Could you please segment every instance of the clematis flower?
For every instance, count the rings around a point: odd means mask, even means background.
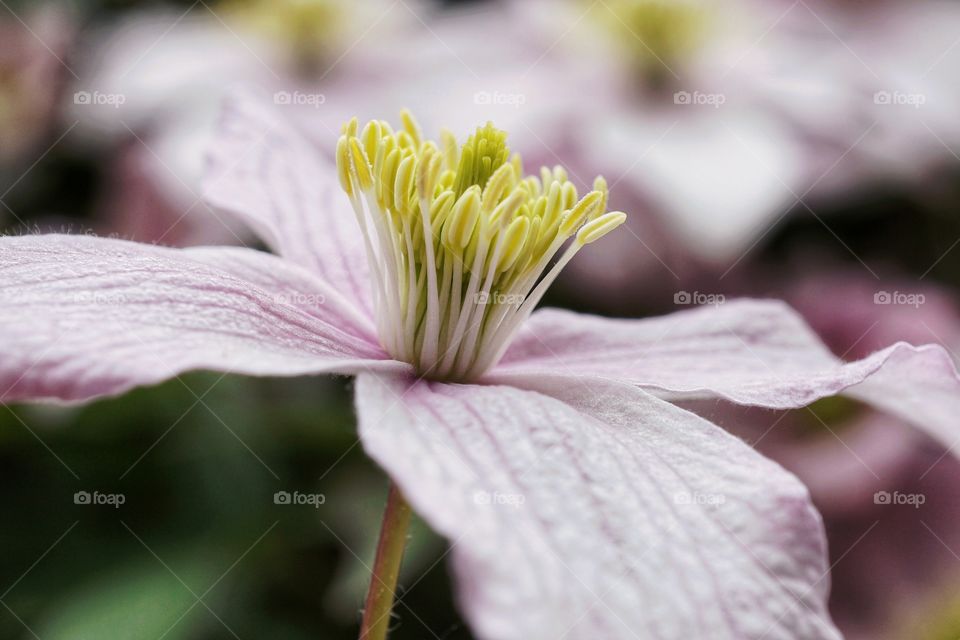
[[[582,198],[559,166],[525,178],[501,131],[488,124],[460,144],[449,133],[430,143],[408,114],[397,131],[382,121],[346,124],[333,169],[300,135],[257,104],[241,102],[229,108],[211,157],[206,192],[212,204],[248,222],[279,255],[238,248],[171,249],[87,236],[25,236],[0,239],[3,303],[0,307],[0,400],[85,402],[198,369],[281,376],[327,373],[355,375],[359,434],[366,452],[385,469],[414,510],[449,540],[463,613],[479,638],[838,638],[825,604],[830,580],[821,520],[798,479],[718,427],[672,403],[679,398],[713,397],[751,406],[789,409],[835,394],[849,395],[903,418],[948,444],[956,437],[960,377],[941,347],[897,344],[852,363],[836,359],[790,309],[778,302],[747,300],[647,320],[616,320],[534,308],[548,285],[579,250],[623,223],[624,213],[606,212],[607,186],[601,177]]]
[[[818,59],[809,72],[819,74],[828,73],[832,64],[843,70],[851,85],[856,84],[857,127],[842,127],[812,101],[803,102],[781,99],[779,103],[784,112],[807,133],[821,159],[817,174],[823,176],[810,196],[827,197],[848,191],[852,185],[891,184],[903,187],[923,187],[938,179],[941,169],[956,167],[956,149],[960,139],[960,130],[953,112],[958,97],[955,79],[960,59],[960,53],[954,45],[960,24],[960,13],[956,4],[945,0],[925,0],[907,4],[886,0],[868,5],[843,0],[817,0],[808,4],[809,13],[830,26],[835,43],[840,43],[846,53]],[[850,150],[838,161],[836,151]]]
[[[920,640],[948,637],[957,632],[956,599],[960,571],[953,551],[960,542],[960,514],[956,494],[960,479],[960,463],[937,445],[895,419],[861,407],[840,408],[848,417],[829,424],[843,442],[824,432],[820,438],[782,437],[785,433],[772,434],[766,452],[804,480],[825,520],[833,559],[845,554],[843,561],[835,565],[831,611],[847,639],[913,638]],[[885,280],[881,286],[867,273],[836,267],[798,281],[784,294],[835,351],[857,358],[892,340],[940,341],[956,359],[960,336],[960,316],[950,292],[931,284],[919,285],[904,278]],[[877,492],[922,496],[922,506],[876,505]],[[903,540],[911,540],[905,551]]]
[[[906,638],[921,640],[950,637],[944,630],[934,633],[928,630],[942,625],[957,632],[956,619],[947,627],[948,613],[954,613],[960,567],[953,553],[960,541],[960,510],[957,506],[957,492],[960,485],[960,463],[944,449],[892,417],[831,398],[826,406],[777,414],[754,409],[734,413],[714,406],[697,413],[746,437],[757,449],[797,475],[810,490],[814,503],[823,516],[830,553],[832,590],[829,611],[847,640],[900,640]],[[900,496],[915,503],[884,503],[884,495]]]
[[[70,71],[63,61],[74,32],[71,12],[51,5],[29,10],[22,19],[8,10],[0,18],[0,170],[15,169],[20,173],[42,152],[41,143],[53,127],[56,114],[55,108],[58,94],[65,84],[64,76]]]
[[[238,244],[248,240],[241,231],[203,208],[199,198],[203,157],[223,99],[233,85],[253,85],[268,89],[275,103],[292,117],[308,118],[325,131],[334,131],[351,115],[347,107],[367,81],[383,83],[389,68],[389,54],[406,32],[421,25],[416,18],[427,13],[420,0],[406,0],[403,6],[381,0],[360,3],[343,0],[227,0],[194,7],[191,11],[141,10],[89,33],[91,44],[76,65],[80,74],[73,91],[89,93],[90,100],[71,105],[70,117],[78,122],[77,137],[89,146],[106,147],[115,161],[111,174],[120,176],[103,206],[106,229],[141,241],[180,246],[204,244]]]
[[[956,497],[960,476],[960,463],[939,445],[896,418],[847,400],[832,398],[812,407],[810,411],[772,412],[701,402],[686,407],[743,437],[761,452],[795,473],[807,487],[825,522],[831,556],[833,590],[830,601],[831,613],[847,640],[908,638],[922,640],[947,637],[956,630],[955,599],[959,566],[953,554],[960,539],[960,511]],[[937,341],[950,350],[960,343],[960,317],[948,293],[932,285],[918,286],[903,279],[886,279],[882,285],[868,274],[847,266],[822,264],[793,283],[778,287],[834,352],[853,358],[864,357],[894,340]],[[884,495],[919,496],[921,504],[884,504]]]
[[[693,257],[727,267],[791,210],[809,214],[801,201],[840,196],[871,182],[913,184],[947,162],[953,163],[957,130],[951,107],[956,101],[955,72],[960,54],[954,44],[960,16],[955,3],[941,1],[856,3],[828,0],[805,2],[615,0],[593,3],[583,0],[517,0],[503,5],[516,14],[502,21],[522,26],[536,69],[553,66],[568,69],[568,81],[558,87],[558,102],[570,104],[572,146],[586,165],[604,170],[625,197],[660,218]],[[639,267],[646,251],[635,243],[609,241],[609,252]],[[581,266],[598,278],[611,265],[592,259]],[[590,102],[577,99],[587,85]]]

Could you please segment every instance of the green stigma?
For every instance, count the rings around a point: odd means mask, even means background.
[[[835,436],[837,431],[854,426],[857,418],[861,416],[865,408],[862,404],[854,400],[839,396],[834,396],[820,399],[807,406],[807,411],[796,411],[800,419],[798,426],[798,436],[813,439],[819,437]]]
[[[614,34],[628,52],[640,75],[648,81],[656,84],[671,79],[679,66],[701,46],[710,20],[709,10],[704,3],[698,0],[607,0],[591,10]]]
[[[475,134],[471,135],[461,149],[459,154],[460,158],[456,173],[457,177],[455,188],[456,195],[460,196],[471,186],[485,187],[493,173],[508,162],[510,157],[510,151],[506,144],[507,134],[488,123],[485,127],[479,128]]]
[[[939,592],[928,598],[928,601],[909,609],[906,615],[901,615],[899,622],[892,625],[901,632],[894,637],[910,638],[912,640],[955,640],[960,637],[960,582],[955,574],[945,580],[941,575],[939,582]]]
[[[22,89],[18,84],[16,75],[13,69],[0,66],[0,123],[7,124],[11,124],[16,114],[17,99]],[[0,131],[6,131],[9,129],[5,126],[1,126]]]
[[[336,151],[341,186],[349,197],[366,240],[366,248],[373,275],[379,337],[390,356],[411,363],[421,375],[436,379],[466,381],[478,378],[499,360],[522,321],[526,319],[565,265],[582,247],[599,239],[626,221],[624,212],[606,212],[608,193],[605,180],[598,176],[591,191],[580,198],[563,167],[543,168],[538,176],[524,176],[522,161],[507,146],[507,134],[490,124],[480,127],[461,146],[450,132],[443,130],[439,144],[424,139],[419,126],[408,112],[401,113],[402,128],[395,131],[386,121],[370,121],[361,131],[356,118],[345,126]],[[569,245],[552,267],[553,258],[570,239]]]
[[[223,0],[221,7],[223,14],[273,42],[280,43],[291,55],[293,64],[304,71],[314,70],[328,57],[334,44],[339,40],[339,34],[346,20],[350,4],[347,0]]]

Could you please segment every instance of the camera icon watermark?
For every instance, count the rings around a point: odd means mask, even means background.
[[[874,295],[874,304],[879,305],[912,306],[918,308],[925,303],[925,295],[921,293],[908,293],[896,291],[891,292],[887,291],[877,291]]]
[[[719,306],[725,303],[725,295],[716,293],[705,293],[697,291],[692,292],[684,291],[679,291],[674,294],[674,304],[683,306],[696,305],[702,306],[705,305]]]
[[[527,103],[526,95],[521,93],[508,93],[497,91],[479,91],[474,94],[474,104],[482,106],[510,106],[518,109]]]
[[[499,292],[480,292],[474,295],[475,303],[479,305],[495,304],[504,305],[519,305],[523,303],[526,298],[521,294],[506,294]]]
[[[274,505],[297,506],[310,506],[314,508],[318,508],[326,502],[325,495],[321,493],[302,493],[298,491],[291,492],[285,491],[278,491],[274,493],[273,499]]]
[[[881,505],[908,505],[918,509],[925,503],[926,499],[925,495],[921,493],[902,493],[898,491],[891,492],[883,491],[877,491],[874,495],[874,504]]]
[[[325,94],[319,93],[307,93],[299,91],[279,91],[275,93],[273,98],[274,104],[282,106],[306,106],[315,108],[319,108],[327,103]]]
[[[309,294],[298,292],[292,292],[288,293],[281,293],[273,297],[274,303],[297,306],[317,306],[325,304],[327,298],[322,294]]]
[[[726,96],[722,93],[709,93],[697,91],[691,92],[683,90],[674,93],[673,98],[674,104],[678,105],[699,106],[710,106],[714,108],[718,108],[726,103]]]
[[[120,493],[102,493],[98,491],[89,492],[87,491],[79,491],[74,493],[73,500],[74,504],[85,506],[110,506],[118,508],[127,502],[124,494]]]
[[[518,508],[526,502],[524,494],[478,491],[473,494],[473,500],[474,504],[481,505],[508,506],[514,508]]]
[[[98,306],[120,306],[126,304],[128,300],[127,296],[119,293],[93,292],[80,292],[69,296],[70,301],[76,304],[80,304]]]
[[[114,108],[118,108],[126,103],[126,95],[118,93],[104,93],[97,91],[90,92],[88,91],[79,91],[74,93],[73,100],[74,104],[84,106],[109,106]]]
[[[725,494],[717,493],[712,493],[681,491],[674,494],[673,499],[674,503],[678,505],[718,506],[726,503],[726,498]]]
[[[882,90],[874,93],[873,98],[874,104],[885,106],[911,106],[917,109],[926,104],[927,98],[925,94],[919,93],[912,93],[897,91],[890,91]]]

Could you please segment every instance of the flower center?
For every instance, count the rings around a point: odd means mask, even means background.
[[[338,35],[346,20],[352,3],[347,0],[223,0],[225,13],[244,26],[276,43],[280,43],[291,58],[291,62],[299,71],[308,74],[319,68],[324,60],[328,58],[334,43],[339,40]]]
[[[601,6],[593,8],[598,18],[612,31],[627,51],[643,82],[653,86],[659,86],[670,81],[674,76],[671,70],[683,64],[703,43],[710,20],[710,11],[702,0],[606,0]]]
[[[393,358],[412,363],[420,374],[435,379],[466,381],[476,379],[499,360],[522,321],[527,318],[557,275],[578,250],[622,224],[627,216],[620,212],[606,213],[607,185],[601,176],[594,181],[594,189],[581,198],[562,167],[540,169],[540,176],[524,176],[520,157],[509,152],[505,133],[487,123],[459,146],[451,132],[443,131],[439,145],[423,139],[419,126],[408,112],[402,112],[402,128],[395,132],[386,121],[370,121],[360,133],[356,118],[345,126],[336,151],[341,185],[349,197],[366,240],[366,248],[372,272],[380,341]],[[570,237],[572,242],[551,268],[552,259]]]

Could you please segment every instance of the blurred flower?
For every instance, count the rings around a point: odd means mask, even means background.
[[[908,277],[887,277],[882,280],[876,279],[861,268],[822,263],[817,265],[807,264],[804,272],[784,283],[778,283],[777,290],[782,291],[786,301],[796,308],[835,352],[858,358],[892,342],[939,342],[950,350],[960,347],[960,312],[957,301],[950,291],[931,283],[918,282]]]
[[[934,627],[959,628],[949,618],[951,594],[956,595],[960,569],[954,549],[960,549],[960,508],[955,498],[960,484],[960,463],[943,448],[957,443],[937,443],[909,428],[902,421],[864,406],[835,398],[819,401],[808,410],[776,414],[712,403],[699,403],[689,408],[739,435],[799,477],[810,490],[814,504],[823,515],[832,557],[831,612],[847,639],[932,640],[951,636],[932,633]],[[832,350],[846,359],[864,357],[892,341],[941,342],[949,351],[960,345],[960,313],[951,297],[931,284],[920,287],[890,278],[881,283],[860,270],[823,267],[782,288],[785,298],[804,316]],[[897,496],[918,496],[916,505],[895,503]],[[915,304],[904,304],[908,290]]]
[[[21,17],[8,11],[0,17],[0,168],[37,159],[29,154],[50,131],[56,114],[56,100],[65,83],[64,77],[69,71],[63,60],[72,37],[72,26],[66,11],[48,4],[26,13]]]
[[[89,34],[89,55],[79,63],[82,77],[76,84],[72,116],[81,121],[78,130],[87,145],[121,147],[111,172],[137,178],[130,181],[116,181],[104,215],[111,230],[141,241],[160,241],[167,244],[194,245],[203,243],[232,244],[251,239],[249,234],[207,210],[198,194],[204,158],[225,93],[236,85],[252,86],[272,94],[275,104],[291,117],[301,117],[333,131],[352,113],[352,96],[367,82],[378,81],[389,73],[390,52],[402,32],[418,24],[413,11],[422,11],[419,1],[406,2],[404,8],[386,0],[358,3],[343,0],[231,0],[185,11],[157,10],[130,14]]]
[[[673,3],[650,0],[626,0],[592,5],[573,0],[566,2],[514,2],[542,39],[542,46],[554,45],[548,55],[559,59],[540,63],[564,64],[566,57],[589,58],[591,73],[602,77],[575,142],[586,163],[599,166],[664,221],[686,247],[710,259],[722,259],[734,252],[763,220],[789,203],[790,189],[799,189],[805,173],[803,149],[793,127],[756,94],[771,66],[782,66],[770,41],[784,36],[784,12],[778,3],[758,3],[748,0],[722,4],[695,0]],[[781,79],[790,69],[779,68],[776,72]],[[578,81],[572,77],[567,86],[575,87]],[[644,252],[640,247],[626,255]]]
[[[624,221],[622,214],[605,211],[605,183],[580,199],[561,168],[522,180],[501,132],[487,125],[460,147],[447,133],[438,146],[425,141],[408,115],[397,133],[382,121],[344,127],[336,172],[299,134],[256,105],[241,103],[229,111],[212,157],[207,193],[213,204],[248,221],[282,257],[236,248],[171,249],[91,237],[54,236],[10,237],[0,240],[5,272],[0,374],[5,400],[83,401],[121,392],[199,368],[259,375],[355,374],[360,436],[369,455],[382,465],[429,524],[450,539],[463,610],[479,638],[626,637],[624,630],[657,638],[697,635],[839,638],[825,607],[828,571],[821,523],[800,483],[740,441],[669,401],[693,397],[722,398],[743,405],[779,409],[798,407],[837,393],[870,403],[920,427],[946,444],[956,433],[960,377],[943,349],[899,343],[853,363],[842,363],[785,304],[744,300],[648,320],[613,320],[551,310],[530,313],[554,275],[575,252]],[[573,244],[538,286],[551,255],[571,236]],[[441,242],[431,242],[434,223],[440,226]]]
[[[777,437],[766,452],[813,486],[814,501],[824,514],[834,557],[846,556],[834,569],[834,595],[830,608],[848,639],[937,640],[955,635],[960,628],[955,615],[960,569],[955,550],[960,549],[960,512],[957,490],[960,485],[960,463],[940,446],[905,428],[905,424],[866,409],[854,410],[847,420],[826,420],[842,440],[828,434],[791,441]],[[952,296],[933,285],[918,286],[906,280],[885,279],[882,285],[861,271],[835,269],[810,275],[787,288],[786,295],[835,351],[855,358],[891,341],[935,341],[943,344],[957,360],[955,349],[960,348],[960,313]],[[924,503],[918,507],[877,504],[876,498],[892,493],[923,496]],[[904,541],[911,542],[905,554]]]
[[[634,201],[618,203],[627,210],[649,209],[695,258],[726,265],[745,251],[792,208],[803,208],[806,200],[847,190],[867,179],[910,178],[956,155],[950,148],[958,125],[950,113],[957,98],[954,79],[959,51],[954,47],[960,11],[955,3],[936,1],[870,3],[857,10],[842,2],[805,2],[614,0],[603,2],[527,0],[508,3],[517,15],[503,22],[522,26],[539,69],[552,66],[567,69],[567,80],[556,88],[557,102],[572,96],[569,112],[574,147],[588,165],[601,168]],[[663,249],[627,242],[623,234],[607,244],[625,263],[654,264],[647,255]],[[643,237],[645,219],[632,217],[635,235]],[[586,104],[575,95],[584,91],[590,96]],[[598,264],[593,274],[602,275],[606,265]],[[673,268],[669,256],[655,256]]]
[[[172,246],[243,244],[251,240],[250,233],[242,223],[223,216],[205,206],[185,184],[179,183],[169,169],[138,140],[132,139],[116,145],[111,153],[110,170],[105,177],[102,196],[96,206],[100,214],[93,226],[100,234]],[[196,136],[206,140],[206,132],[185,130],[171,131],[169,136],[153,141],[154,144],[170,147],[193,148],[193,140],[180,140],[179,136]]]
[[[818,56],[810,67],[810,73],[825,74],[841,69],[850,85],[857,86],[856,120],[835,119],[822,105],[836,99],[828,95],[817,101],[781,101],[780,105],[814,143],[820,160],[817,176],[821,176],[810,195],[832,196],[850,189],[852,184],[891,184],[921,188],[943,165],[956,166],[960,127],[954,112],[960,89],[955,80],[960,59],[957,36],[960,25],[960,6],[948,0],[924,0],[907,3],[885,0],[868,4],[841,0],[818,0],[809,3],[809,13],[824,23],[822,27],[842,49],[831,56]]]

